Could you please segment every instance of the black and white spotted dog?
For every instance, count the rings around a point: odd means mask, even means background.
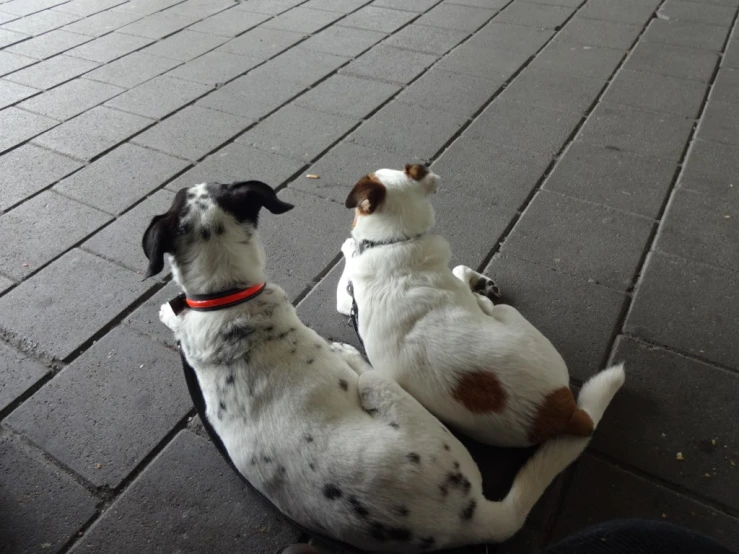
[[[328,342],[300,322],[283,289],[266,281],[264,252],[256,228],[261,207],[279,215],[294,207],[280,200],[272,189],[259,181],[228,184],[201,184],[178,192],[169,211],[153,218],[142,240],[149,263],[148,276],[160,273],[168,256],[174,278],[187,296],[189,307],[177,316],[168,303],[161,307],[160,319],[173,330],[188,364],[193,367],[206,405],[206,416],[239,472],[290,518],[311,530],[370,551],[422,552],[453,546],[505,540],[519,530],[531,508],[555,475],[549,468],[528,465],[519,473],[507,498],[497,503],[483,498],[481,473],[465,447],[435,418],[396,383],[371,370],[354,347]]]

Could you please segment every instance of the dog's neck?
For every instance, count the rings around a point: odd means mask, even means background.
[[[203,250],[191,259],[180,260],[170,259],[173,277],[180,287],[188,296],[209,295],[231,290],[242,289],[266,282],[264,249],[255,231],[247,241],[238,243],[216,244],[204,245]]]

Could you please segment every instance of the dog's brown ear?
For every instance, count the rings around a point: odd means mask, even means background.
[[[345,206],[348,208],[357,208],[362,214],[367,215],[371,214],[381,205],[385,198],[387,191],[385,186],[372,175],[367,175],[361,179],[356,183],[346,199]]]
[[[421,180],[428,175],[429,171],[427,167],[421,164],[406,164],[404,172],[411,178],[417,181]]]

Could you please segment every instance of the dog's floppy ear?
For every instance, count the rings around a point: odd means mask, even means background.
[[[257,227],[259,212],[263,207],[275,214],[282,214],[294,208],[292,204],[280,200],[275,191],[268,185],[260,181],[252,180],[233,183],[229,185],[215,185],[211,190],[211,195],[215,202],[225,211],[231,214],[240,222],[248,221]]]
[[[242,187],[248,197],[248,201],[256,206],[263,207],[274,214],[282,214],[293,209],[295,205],[282,201],[278,196],[274,189],[268,185],[260,181],[253,180],[234,184],[235,187]]]
[[[145,232],[142,241],[142,246],[145,254],[149,262],[148,268],[144,278],[146,279],[160,273],[164,267],[164,254],[174,252],[174,231],[172,228],[172,214],[168,212],[154,217]]]
[[[346,199],[345,204],[346,208],[356,208],[362,213],[366,215],[372,214],[382,203],[386,196],[387,188],[372,175],[367,175],[361,179],[356,183]]]
[[[404,172],[411,178],[414,180],[419,181],[428,175],[429,171],[427,167],[421,164],[406,164]]]

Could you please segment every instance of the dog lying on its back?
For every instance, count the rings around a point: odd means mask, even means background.
[[[231,184],[201,184],[178,192],[169,211],[153,218],[142,240],[149,263],[147,277],[160,272],[168,255],[175,280],[186,294],[191,308],[176,316],[168,303],[161,307],[160,318],[174,333],[188,364],[194,368],[206,407],[206,417],[240,473],[289,517],[311,530],[371,551],[421,552],[476,543],[503,541],[519,530],[531,508],[569,459],[538,465],[535,458],[519,473],[509,495],[499,503],[484,499],[480,472],[466,449],[442,424],[393,381],[370,369],[354,348],[327,342],[300,322],[283,289],[265,282],[265,255],[255,227],[261,207],[279,215],[291,209],[264,183],[251,181]],[[214,311],[202,311],[203,302],[216,302],[212,299],[242,298]]]
[[[449,244],[441,237],[427,234],[434,224],[434,211],[427,197],[438,188],[439,177],[423,166],[409,164],[404,171],[382,169],[361,179],[348,195],[346,206],[355,210],[352,237],[342,247],[347,263],[337,291],[337,309],[346,315],[352,300],[346,293],[346,282],[351,280],[359,315],[357,328],[374,369],[392,378],[443,421],[481,442],[502,446],[527,446],[565,435],[588,437],[624,380],[623,366],[616,366],[598,374],[582,388],[579,407],[568,385],[569,377],[565,362],[550,342],[513,307],[494,303],[496,286],[490,279],[462,265],[452,272],[448,266],[451,254]],[[572,460],[586,447],[587,439],[577,441],[546,443],[547,448],[559,447]]]

